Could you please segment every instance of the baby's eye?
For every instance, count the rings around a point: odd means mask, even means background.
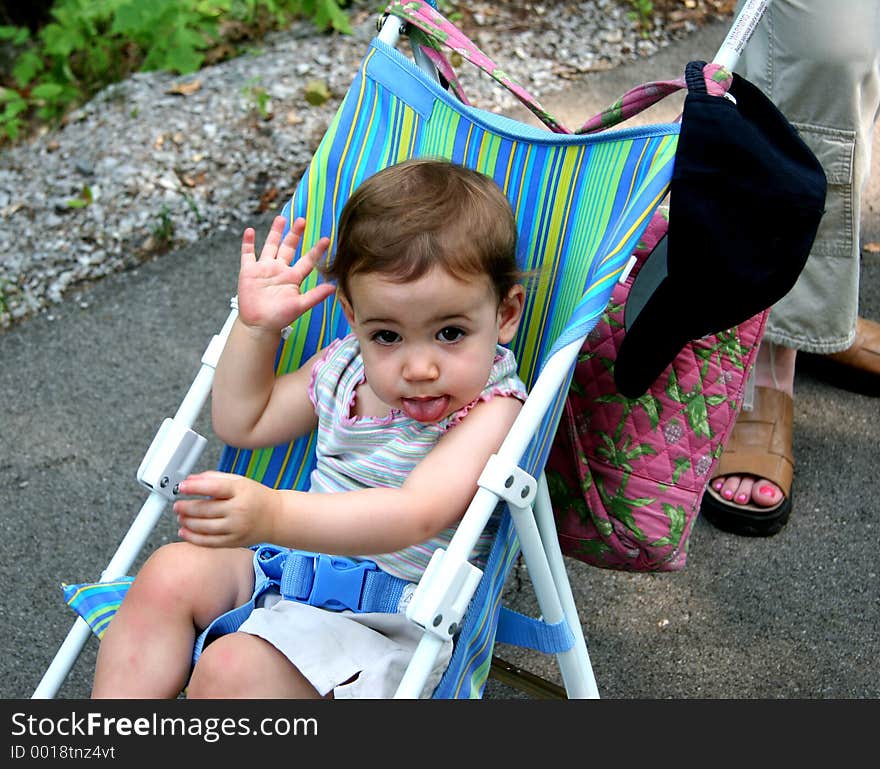
[[[438,340],[449,343],[456,342],[465,336],[465,331],[458,327],[449,326],[451,327],[445,327],[438,332],[437,337]]]
[[[371,340],[381,345],[392,345],[400,341],[400,336],[396,332],[389,330],[380,330],[375,332],[371,336]]]

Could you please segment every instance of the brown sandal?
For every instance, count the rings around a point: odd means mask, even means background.
[[[856,324],[856,333],[853,343],[847,349],[837,353],[822,355],[802,352],[798,354],[798,369],[812,374],[840,388],[866,395],[876,397],[880,396],[880,323],[859,317]]]
[[[719,529],[746,536],[769,536],[781,530],[789,518],[792,505],[792,485],[794,466],[792,450],[793,400],[787,393],[767,387],[755,387],[754,409],[739,414],[714,476],[747,475],[769,480],[780,488],[784,496],[776,506],[763,507],[752,504],[737,504],[725,499],[708,485],[701,504],[701,513]]]
[[[880,323],[859,317],[856,326],[856,333],[853,343],[845,350],[827,355],[829,359],[854,371],[861,372],[875,377],[880,377]]]

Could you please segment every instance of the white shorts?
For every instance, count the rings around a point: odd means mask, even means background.
[[[284,654],[322,696],[332,691],[335,698],[392,698],[424,631],[406,617],[405,613],[356,613],[349,611],[335,612],[284,599],[270,594],[261,607],[254,609],[238,630],[263,638]],[[422,697],[430,697],[448,665],[452,650],[452,642],[448,640],[444,645],[427,681]]]

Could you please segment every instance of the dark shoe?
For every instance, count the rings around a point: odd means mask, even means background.
[[[708,484],[701,502],[701,514],[719,529],[743,536],[770,536],[780,531],[788,521],[792,507],[792,485],[794,464],[792,454],[793,400],[788,394],[771,388],[755,387],[754,409],[740,412],[728,442],[724,449],[714,476],[750,476],[767,479],[779,487],[784,496],[777,505],[770,507],[736,503],[723,497]]]

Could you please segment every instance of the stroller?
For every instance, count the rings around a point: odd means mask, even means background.
[[[550,497],[542,472],[554,437],[579,350],[605,308],[616,282],[625,274],[629,259],[671,183],[679,125],[675,123],[610,131],[604,130],[686,85],[683,79],[640,87],[572,135],[429,4],[414,0],[389,4],[379,36],[371,44],[351,88],[283,215],[290,221],[306,215],[305,249],[324,232],[334,233],[340,209],[349,193],[370,173],[416,155],[441,155],[493,176],[512,201],[525,250],[522,268],[540,271],[541,279],[529,296],[520,333],[511,345],[531,395],[504,443],[483,471],[477,492],[447,551],[437,551],[406,613],[425,632],[396,696],[417,697],[443,641],[455,638],[453,658],[433,697],[472,698],[481,696],[491,667],[494,644],[507,643],[556,655],[568,697],[598,697],[598,690],[558,542]],[[205,350],[200,371],[173,418],[164,421],[138,470],[138,479],[150,494],[98,582],[67,586],[66,598],[79,617],[34,692],[35,699],[54,696],[90,635],[103,633],[131,580],[127,575],[150,532],[176,494],[176,485],[195,467],[207,441],[191,429],[210,393],[213,371],[237,313],[234,299],[229,318]],[[315,448],[308,438],[294,444],[250,451],[226,447],[218,469],[245,474],[275,488],[307,488]],[[450,47],[517,96],[552,132],[470,107],[442,50]],[[293,326],[278,351],[278,373],[290,371],[347,329],[337,305],[327,301]],[[525,617],[500,606],[504,585],[520,551],[535,589],[542,617]],[[730,70],[767,2],[747,2],[709,71]],[[500,500],[507,505],[485,570],[476,574],[467,557]],[[402,30],[408,29],[417,67],[395,49]]]

